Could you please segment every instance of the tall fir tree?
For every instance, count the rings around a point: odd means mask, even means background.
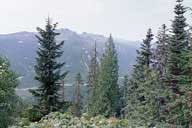
[[[156,46],[154,54],[153,62],[155,72],[156,70],[157,76],[158,79],[157,79],[159,90],[158,89],[159,94],[157,98],[158,106],[158,118],[159,122],[163,122],[164,120],[164,115],[161,113],[163,113],[165,108],[166,108],[167,99],[167,95],[169,95],[169,88],[167,88],[166,83],[166,78],[167,68],[169,52],[170,36],[168,32],[169,30],[165,24],[164,23],[160,29],[159,29],[157,37]]]
[[[160,79],[163,80],[165,76],[166,72],[166,67],[168,59],[168,52],[169,48],[168,50],[170,39],[170,38],[168,34],[168,31],[170,30],[168,30],[166,25],[164,24],[163,24],[158,33],[157,39],[158,41],[156,43],[157,46],[156,47],[154,56],[155,62],[155,69],[158,71]]]
[[[127,94],[127,105],[126,109],[127,113],[127,117],[130,121],[134,122],[133,125],[142,126],[153,126],[158,120],[158,102],[157,102],[159,90],[159,86],[157,80],[157,73],[155,72],[151,69],[152,59],[151,44],[153,39],[153,35],[151,29],[149,29],[146,36],[146,39],[144,39],[142,44],[141,45],[140,51],[137,51],[138,55],[137,56],[136,62],[137,62],[134,66],[133,72],[130,78],[128,83]]]
[[[91,58],[89,68],[88,83],[88,85],[90,93],[91,93],[92,89],[94,86],[94,84],[97,78],[98,74],[98,69],[99,65],[98,62],[97,58],[98,60],[98,55],[97,50],[96,41],[95,44],[91,54]]]
[[[74,96],[75,100],[74,98],[73,108],[73,112],[75,116],[80,117],[81,115],[82,110],[83,106],[81,105],[83,105],[82,101],[81,88],[81,87],[83,83],[81,82],[83,82],[81,76],[81,75],[79,72],[76,77],[75,92],[75,98]]]
[[[63,55],[62,47],[64,43],[64,41],[60,42],[61,43],[56,42],[56,36],[60,35],[58,34],[60,33],[55,32],[57,25],[57,23],[52,25],[49,17],[48,19],[44,30],[38,27],[37,30],[40,34],[35,37],[38,39],[40,46],[38,49],[37,53],[38,57],[36,59],[37,63],[35,67],[35,70],[36,74],[35,78],[40,84],[41,85],[37,88],[39,89],[31,90],[31,92],[36,99],[37,101],[37,105],[34,105],[34,108],[38,108],[43,115],[45,115],[53,111],[55,111],[59,110],[62,104],[63,104],[60,99],[60,95],[58,91],[60,90],[60,85],[59,81],[63,79],[64,79],[67,74],[67,72],[62,73],[61,69],[65,64],[63,61],[62,63],[57,60]]]
[[[174,20],[172,22],[172,28],[170,41],[169,50],[168,62],[167,67],[167,71],[166,75],[167,85],[171,90],[169,97],[169,102],[166,109],[167,114],[166,118],[166,122],[173,125],[180,125],[183,127],[188,127],[189,123],[188,116],[189,116],[186,112],[189,110],[185,101],[190,97],[185,97],[187,94],[185,86],[189,84],[187,81],[188,81],[188,73],[189,69],[185,67],[188,67],[188,57],[187,59],[186,55],[188,52],[189,45],[187,40],[187,36],[186,27],[187,26],[186,21],[185,15],[186,9],[183,5],[183,0],[176,0],[177,3],[174,10],[175,16]]]
[[[146,67],[149,68],[149,65],[152,57],[151,48],[151,42],[153,39],[153,35],[151,29],[149,29],[147,33],[146,39],[145,39],[141,45],[140,52],[138,49],[137,52],[136,64],[134,66],[133,73],[132,73],[130,78],[128,82],[127,99],[128,99],[127,103],[127,107],[128,111],[127,116],[130,118],[132,118],[132,116],[134,113],[133,111],[136,106],[137,106],[136,101],[138,101],[137,95],[140,95],[136,92],[140,85],[145,79],[145,75],[143,74]],[[135,101],[135,105],[134,103]]]
[[[167,68],[168,72],[167,75],[169,83],[172,89],[175,93],[179,93],[178,91],[179,85],[181,81],[180,79],[182,75],[183,71],[183,54],[187,49],[188,48],[186,31],[185,29],[187,25],[186,23],[186,19],[184,16],[184,15],[186,11],[185,7],[182,4],[183,0],[177,0],[177,4],[174,11],[175,13],[175,18],[172,23],[172,28],[169,49],[169,54]]]
[[[117,116],[119,113],[118,106],[119,108],[119,98],[120,98],[118,82],[118,68],[119,70],[118,63],[118,58],[117,53],[115,49],[115,45],[112,37],[111,34],[106,44],[106,46],[105,51],[101,60],[100,70],[99,72],[98,85],[96,91],[95,98],[96,96],[97,100],[95,104],[95,108],[97,108],[95,115],[96,114],[101,114],[107,117],[112,116]]]
[[[91,116],[94,112],[95,106],[94,107],[95,102],[96,98],[95,100],[95,96],[98,80],[99,64],[97,58],[98,60],[98,56],[96,43],[95,41],[95,45],[93,49],[91,54],[91,58],[89,67],[88,82],[88,102],[87,106],[88,112]]]

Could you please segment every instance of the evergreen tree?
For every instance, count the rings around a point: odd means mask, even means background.
[[[186,39],[186,33],[185,29],[187,25],[186,24],[186,19],[184,16],[186,10],[182,4],[182,1],[184,0],[177,0],[177,4],[175,7],[175,19],[173,20],[172,27],[172,34],[170,42],[169,51],[168,66],[167,64],[168,72],[168,80],[170,85],[172,89],[175,93],[179,93],[178,91],[181,75],[182,77],[183,65],[183,54],[186,50],[188,46]]]
[[[33,95],[37,100],[37,105],[34,105],[34,108],[38,108],[43,115],[45,115],[49,113],[49,112],[56,111],[60,109],[62,103],[60,99],[60,95],[58,91],[60,90],[60,86],[59,81],[60,80],[64,79],[67,73],[67,72],[62,73],[61,71],[62,67],[66,64],[64,62],[62,63],[58,62],[58,58],[62,56],[63,52],[62,50],[61,50],[64,43],[64,41],[63,41],[59,43],[56,42],[56,37],[60,34],[55,32],[57,24],[52,25],[49,18],[48,17],[47,23],[44,30],[38,27],[37,30],[40,34],[36,36],[39,42],[40,46],[38,49],[37,53],[38,57],[36,59],[37,63],[35,67],[36,76],[35,78],[40,84],[39,88],[31,91]]]
[[[96,43],[95,41],[95,45],[93,49],[91,54],[91,58],[89,68],[88,83],[88,85],[90,93],[91,93],[92,89],[94,86],[94,84],[97,78],[98,72],[98,66],[99,68],[97,59],[98,57],[97,52],[97,48]]]
[[[157,44],[155,52],[155,58],[154,56],[155,62],[155,68],[158,72],[161,80],[163,80],[165,76],[166,72],[166,67],[168,59],[168,50],[170,39],[168,33],[167,35],[168,30],[165,24],[163,24],[161,29],[159,30],[157,38],[159,40],[155,43]]]
[[[141,45],[140,51],[137,50],[137,55],[136,64],[134,66],[133,72],[129,80],[128,85],[128,90],[127,94],[128,102],[128,116],[131,117],[131,110],[134,105],[132,102],[135,102],[133,101],[138,99],[134,96],[138,95],[136,94],[136,90],[138,89],[140,85],[145,79],[145,75],[143,74],[145,69],[145,68],[149,68],[150,62],[152,57],[151,48],[151,42],[153,39],[153,35],[151,29],[149,29],[147,33],[146,39],[145,39]],[[129,107],[130,104],[130,109]]]
[[[83,85],[81,75],[79,72],[76,77],[75,93],[75,99],[73,105],[73,112],[75,116],[80,117],[81,116],[82,106],[83,105],[82,102],[81,89],[82,83]]]
[[[119,93],[118,78],[118,62],[117,53],[115,49],[115,44],[114,44],[112,36],[110,34],[110,36],[107,43],[106,44],[105,52],[101,60],[101,64],[99,74],[98,86],[97,87],[95,96],[97,100],[95,104],[95,108],[97,108],[96,113],[97,114],[101,114],[108,117],[110,116],[114,116],[120,113],[119,112],[118,108],[119,106],[119,100],[120,96]]]
[[[150,66],[152,59],[151,44],[152,39],[153,41],[153,38],[154,34],[153,36],[152,31],[150,28],[147,32],[146,39],[144,39],[142,44],[141,45],[141,50],[139,51],[137,51],[138,57],[137,55],[137,60],[136,60],[138,65],[140,66],[141,65],[145,65],[146,67],[150,67]]]
[[[187,40],[186,23],[186,19],[184,16],[186,9],[183,5],[183,0],[177,0],[177,4],[176,4],[174,12],[175,12],[175,17],[172,23],[172,29],[171,34],[172,32],[169,48],[169,54],[167,68],[166,78],[167,82],[167,86],[171,88],[171,91],[169,95],[169,103],[167,104],[166,111],[167,112],[165,118],[167,122],[168,123],[172,125],[180,125],[183,127],[189,127],[191,115],[191,108],[188,102],[191,98],[190,94],[191,78],[190,69],[191,71],[190,65],[192,64],[187,63],[190,61],[189,50],[189,43]]]
[[[136,62],[138,62],[134,66],[133,72],[130,79],[128,83],[127,94],[127,118],[131,121],[140,126],[152,126],[158,119],[158,103],[157,101],[159,93],[159,86],[157,80],[157,73],[153,71],[152,70],[150,64],[151,66],[152,62],[151,43],[153,39],[153,35],[151,29],[149,29],[147,33],[146,38],[141,45],[140,51],[137,52],[138,54]]]
[[[18,116],[15,114],[18,114],[16,109],[17,109],[16,107],[18,103],[18,98],[15,93],[15,89],[18,85],[17,75],[12,71],[10,70],[10,66],[7,60],[0,58],[0,127],[2,128],[6,128],[14,122],[14,119]]]
[[[97,51],[96,43],[95,41],[95,45],[92,51],[90,64],[89,67],[88,82],[88,107],[87,105],[88,109],[88,113],[92,115],[94,112],[94,105],[96,98],[95,100],[95,95],[97,86],[98,78],[99,66],[97,58],[98,58]]]
[[[163,24],[158,33],[157,38],[156,47],[154,55],[154,61],[155,59],[154,67],[156,68],[154,68],[157,74],[158,79],[157,79],[159,90],[158,89],[159,95],[157,97],[158,110],[157,111],[157,116],[159,123],[162,122],[160,123],[164,122],[165,116],[161,113],[163,113],[166,107],[167,99],[168,94],[169,96],[169,88],[167,88],[166,83],[166,77],[167,69],[168,57],[170,38],[168,34],[168,30],[165,24]]]

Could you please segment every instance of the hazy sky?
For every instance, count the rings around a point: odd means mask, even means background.
[[[176,0],[0,0],[0,33],[10,33],[20,31],[34,31],[37,26],[43,27],[46,18],[49,14],[51,16],[54,22],[59,22],[59,28],[68,28],[78,32],[87,32],[107,35],[111,33],[116,37],[132,40],[139,40],[143,38],[145,34],[147,29],[151,27],[155,33],[160,25],[164,23],[169,25],[170,21],[173,17],[173,9]],[[185,0],[185,4],[192,7],[192,0]]]

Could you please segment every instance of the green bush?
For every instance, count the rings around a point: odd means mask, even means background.
[[[36,122],[40,120],[43,116],[43,115],[38,108],[29,108],[27,111],[27,119],[28,117],[29,121],[34,122]]]
[[[72,116],[71,114],[64,114],[58,112],[54,113],[51,113],[48,115],[44,117],[37,123],[32,123],[29,125],[21,126],[21,125],[16,128],[128,128],[128,121],[126,120],[121,120],[114,118],[110,118],[108,119],[103,116],[91,117],[90,118],[87,114],[83,114],[80,118]],[[22,124],[24,124],[23,122]]]

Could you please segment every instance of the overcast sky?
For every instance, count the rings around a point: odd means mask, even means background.
[[[173,17],[173,8],[175,4],[175,0],[0,0],[0,34],[11,33],[21,31],[34,31],[37,26],[43,27],[46,18],[49,14],[51,16],[54,22],[59,22],[58,28],[68,28],[75,31],[80,32],[87,32],[91,33],[109,35],[107,34],[112,33],[115,37],[122,38],[130,40],[139,40],[143,38],[145,34],[147,29],[151,27],[155,33],[161,24],[165,23],[170,25],[170,21]],[[192,0],[185,0],[185,4],[192,7]]]

